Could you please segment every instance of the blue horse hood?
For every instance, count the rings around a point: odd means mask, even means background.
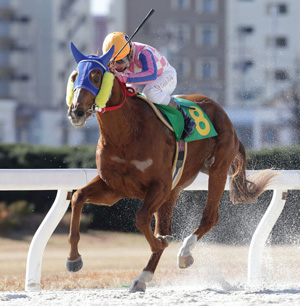
[[[73,91],[78,88],[83,88],[89,91],[96,97],[100,89],[94,86],[91,82],[89,78],[90,72],[95,69],[99,69],[102,71],[102,75],[108,71],[108,64],[113,55],[114,49],[114,44],[108,51],[108,52],[101,56],[91,55],[86,56],[79,51],[71,41],[71,49],[74,57],[78,65],[77,66],[78,76],[75,81],[73,87]]]

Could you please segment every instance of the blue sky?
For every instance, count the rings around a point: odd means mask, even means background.
[[[100,15],[107,14],[108,12],[108,8],[110,0],[91,0],[91,10],[94,15]]]

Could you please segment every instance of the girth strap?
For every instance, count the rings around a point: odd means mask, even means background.
[[[172,189],[174,189],[178,183],[182,175],[183,169],[184,171],[184,166],[187,154],[187,143],[183,140],[179,140],[176,144],[176,154],[173,165],[172,174]]]

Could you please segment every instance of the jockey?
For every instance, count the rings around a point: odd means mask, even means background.
[[[184,118],[184,130],[182,139],[189,137],[195,128],[195,123],[172,98],[171,95],[175,89],[177,84],[177,79],[176,70],[170,65],[165,57],[158,51],[154,48],[145,44],[130,41],[116,58],[114,62],[109,66],[110,71],[123,83],[130,83],[139,92],[143,93],[146,97],[148,99],[157,104],[167,105],[179,110],[182,114]],[[118,32],[114,32],[107,35],[103,43],[103,54],[107,52],[113,44],[115,46],[113,58],[130,38],[124,33]]]

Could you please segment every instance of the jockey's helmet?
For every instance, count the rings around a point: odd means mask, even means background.
[[[102,50],[104,55],[109,49],[110,49],[113,44],[115,46],[114,51],[113,57],[117,54],[126,43],[129,39],[129,38],[126,33],[118,32],[114,32],[107,35],[104,40]],[[125,58],[130,53],[131,49],[131,42],[129,42],[115,59],[116,61]]]

